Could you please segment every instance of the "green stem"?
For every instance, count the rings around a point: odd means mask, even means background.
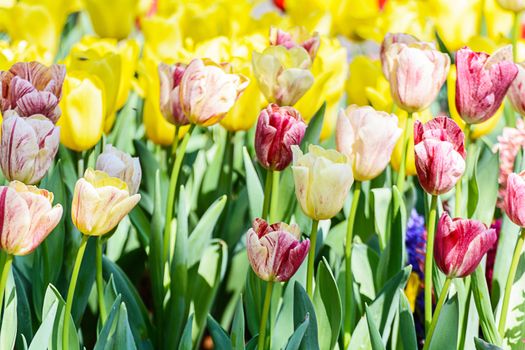
[[[171,174],[166,207],[165,224],[163,240],[163,261],[166,262],[168,258],[171,234],[171,224],[173,216],[174,206],[177,192],[176,190],[178,178],[188,142],[196,125],[192,124],[174,155],[175,159]],[[178,140],[178,135],[175,135],[174,140],[174,145]]]
[[[278,212],[279,206],[278,208],[279,195],[280,175],[280,171],[273,171],[272,187],[270,205],[270,222],[274,222],[278,221],[277,214],[278,216]]]
[[[105,324],[104,323],[107,317],[106,307],[105,303],[104,294],[104,285],[103,274],[102,261],[103,255],[102,248],[103,244],[101,235],[97,238],[96,249],[96,281],[98,301],[101,324]]]
[[[427,350],[431,344],[431,340],[437,324],[441,310],[446,298],[452,279],[447,277],[444,284],[439,298],[437,303],[434,315],[431,322],[430,327],[428,331],[424,345],[423,350]]]
[[[63,350],[68,350],[69,346],[69,318],[71,314],[73,300],[78,277],[84,253],[88,242],[89,236],[85,235],[82,235],[82,239],[78,250],[72,274],[68,290],[65,312],[64,311],[63,332],[63,336],[62,340]]]
[[[512,287],[514,282],[515,277],[523,246],[525,238],[525,228],[522,228],[516,244],[511,263],[506,284],[500,318],[498,327],[498,331],[501,337],[504,337],[505,328],[507,317]]]
[[[470,283],[470,276],[466,276],[463,280],[464,282],[465,288],[467,292],[467,296],[464,309],[461,329],[459,345],[458,349],[463,349],[465,348],[465,344],[469,317],[468,318],[470,308],[472,293],[472,291]]]
[[[433,261],[434,239],[437,210],[437,196],[433,195],[432,197],[427,226],[427,243],[425,260],[424,283],[424,296],[425,308],[424,312],[425,316],[425,328],[428,334],[432,318],[432,273]]]
[[[258,342],[258,350],[263,350],[265,347],[266,330],[270,307],[273,288],[273,281],[268,281],[267,285],[263,307],[261,320],[260,327]]]
[[[397,179],[397,187],[401,194],[404,190],[405,181],[406,167],[406,163],[408,148],[408,142],[410,137],[409,126],[411,122],[412,118],[412,114],[413,113],[409,112],[405,121],[405,124],[403,132],[403,141],[402,154],[400,166]]]
[[[1,276],[0,281],[0,314],[1,314],[3,298],[5,293],[5,289],[7,281],[11,267],[13,259],[13,255],[9,254],[7,254],[5,262],[3,267]]]
[[[352,319],[354,307],[353,306],[353,282],[351,262],[352,245],[354,229],[354,224],[361,191],[361,182],[357,180],[354,184],[354,191],[350,210],[347,222],[347,227],[345,249],[345,302],[344,337],[344,347],[347,348],[350,342],[351,338]]]
[[[177,151],[179,139],[179,133],[180,127],[177,125],[176,125],[172,144],[171,155],[173,157],[175,157]]]
[[[313,301],[313,289],[314,267],[315,255],[317,236],[318,230],[318,226],[319,220],[312,220],[312,226],[310,236],[310,248],[308,256],[307,275],[307,282],[306,280],[307,288],[307,293]]]
[[[270,205],[271,195],[273,184],[273,171],[269,169],[267,171],[265,183],[264,198],[262,214],[262,219],[267,220],[268,214],[270,209]]]
[[[514,21],[512,31],[512,40],[513,56],[514,62],[518,62],[518,42],[520,35],[520,17],[521,13],[519,12],[515,12],[514,15]]]

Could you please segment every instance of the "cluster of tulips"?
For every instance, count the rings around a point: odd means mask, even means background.
[[[0,5],[0,107],[1,117],[0,168],[0,350],[21,349],[330,349],[521,349],[525,340],[525,289],[522,258],[525,239],[525,65],[521,62],[520,16],[525,9],[523,0],[475,0],[476,36],[449,35],[443,17],[446,0],[430,16],[426,11],[435,1],[368,0],[315,3],[296,1],[219,1],[208,9],[206,2],[116,1],[82,0],[67,4],[23,0]],[[402,13],[417,17],[412,26],[394,18]],[[28,24],[38,19],[44,24],[37,31]],[[427,18],[436,22],[429,38]],[[466,10],[465,31],[472,15]]]

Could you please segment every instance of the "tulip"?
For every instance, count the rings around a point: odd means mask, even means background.
[[[10,109],[16,110],[20,116],[27,117],[36,114],[41,114],[48,118],[55,124],[62,113],[58,105],[62,95],[62,86],[65,75],[65,67],[62,65],[54,65],[47,67],[37,62],[20,62],[13,65],[9,70],[0,73],[0,106],[3,114]]]
[[[89,236],[101,236],[111,231],[129,212],[139,202],[141,195],[137,194],[130,195],[127,184],[118,178],[112,177],[103,171],[87,169],[83,177],[78,180],[75,186],[71,211],[73,223],[82,234]]]
[[[457,78],[456,85],[456,107],[459,114],[464,121],[469,124],[476,124],[485,121],[493,116],[500,106],[507,91],[518,72],[518,69],[512,60],[512,50],[511,46],[506,46],[497,51],[493,55],[489,55],[482,52],[474,52],[467,48],[459,49],[456,55]]]
[[[438,117],[424,124],[418,121],[415,122],[414,129],[415,156],[417,173],[419,181],[424,190],[433,195],[437,195],[445,193],[454,187],[456,183],[461,177],[465,169],[465,165],[466,153],[464,147],[464,134],[457,124],[452,119],[445,117]]]
[[[476,220],[456,218],[452,219],[445,211],[439,220],[435,239],[435,244],[434,253],[436,264],[439,268],[447,277],[458,278],[464,277],[471,274],[479,264],[482,258],[489,249],[493,246],[497,239],[496,231],[487,227],[481,222]]]
[[[360,107],[353,105],[341,111],[337,122],[336,137],[337,150],[346,156],[352,166],[353,175],[356,181],[365,181],[373,179],[383,171],[389,162],[395,145],[403,130],[398,127],[398,120],[395,115],[384,112],[379,112],[368,106]]]
[[[252,58],[253,68],[255,77],[263,94],[269,102],[274,102],[281,106],[293,106],[307,91],[313,84],[313,74],[308,70],[311,65],[311,59],[307,51],[301,47],[294,47],[288,50],[283,46],[270,46],[261,53],[254,51]]]
[[[380,56],[381,66],[384,76],[388,79],[389,72],[388,70],[386,52],[393,44],[398,43],[402,43],[407,45],[414,44],[418,43],[420,41],[417,38],[409,34],[401,33],[387,33],[384,38],[381,44],[380,51]]]
[[[119,39],[124,39],[130,34],[135,24],[135,19],[137,11],[138,0],[115,0],[111,1],[99,0],[85,0],[85,7],[91,19],[94,31],[101,37],[107,37]],[[115,14],[118,14],[118,20],[115,20]]]
[[[508,97],[514,110],[518,112],[520,115],[525,116],[525,62],[515,64],[518,69],[518,73],[512,83],[508,91]]]
[[[283,170],[289,165],[292,160],[292,145],[299,145],[303,138],[306,129],[306,125],[297,111],[292,107],[280,107],[275,104],[270,104],[267,108],[263,109],[260,113],[255,134],[255,148],[257,157],[261,165],[267,169],[279,171]]]
[[[290,33],[274,27],[270,27],[270,45],[275,46],[281,45],[289,49],[296,47],[302,47],[309,53],[312,62],[315,58],[320,45],[320,38],[318,33],[314,33],[310,36],[304,27],[297,27]]]
[[[209,126],[215,124],[225,117],[227,112],[231,109],[239,96],[249,84],[245,76],[227,73],[221,66],[198,59],[193,59],[186,68],[181,80],[179,88],[180,100],[183,112],[187,117],[191,123],[205,126]]]
[[[61,127],[60,141],[67,147],[76,151],[82,151],[87,150],[96,145],[102,136],[104,127],[105,110],[104,87],[100,79],[95,76],[80,72],[71,72],[65,79],[63,88],[64,92],[64,97],[61,102],[60,106],[64,113],[57,125]]]
[[[511,12],[519,13],[525,10],[525,0],[497,0],[498,5],[502,8],[508,11],[513,11]]]
[[[392,96],[396,104],[408,112],[413,112],[420,111],[428,107],[435,99],[446,79],[450,64],[450,60],[449,56],[434,49],[433,45],[422,42],[408,45],[404,43],[398,43],[390,44],[384,55],[386,59],[386,69]]]
[[[36,184],[45,176],[58,150],[60,135],[60,130],[48,119],[45,116],[37,114],[27,118],[20,117],[16,111],[10,110],[5,113],[2,125],[2,139],[0,145],[0,164],[3,174],[9,181],[16,180],[21,181],[27,184]]]
[[[18,181],[13,181],[7,186],[0,186],[0,203],[1,217],[3,218],[0,236],[0,248],[11,255],[26,255],[32,252],[36,249],[58,224],[62,216],[63,209],[60,203],[52,207],[53,199],[53,193],[33,186],[28,186]]]
[[[127,184],[129,191],[132,195],[137,193],[141,182],[142,174],[139,158],[137,157],[132,157],[127,153],[121,151],[109,144],[104,147],[104,151],[99,155],[96,162],[96,169],[104,172],[113,177],[118,178]]]
[[[188,119],[182,110],[180,99],[179,86],[186,68],[184,64],[176,64],[171,66],[161,63],[158,68],[159,72],[160,86],[160,109],[163,116],[170,123],[177,126],[186,125],[190,123]]]
[[[301,234],[297,225],[288,225],[284,223],[280,223],[269,225],[264,219],[258,218],[253,221],[253,226],[247,233],[246,243],[249,262],[257,276],[265,281],[271,281],[284,282],[289,280],[293,276],[304,260],[309,250],[310,242],[308,239],[300,242]]]
[[[352,167],[348,162],[346,156],[334,150],[326,150],[319,146],[314,145],[310,145],[307,154],[303,154],[298,146],[292,145],[293,163],[292,169],[295,185],[295,193],[303,211],[306,215],[315,220],[322,220],[329,219],[336,215],[342,208],[351,186],[353,182]]]

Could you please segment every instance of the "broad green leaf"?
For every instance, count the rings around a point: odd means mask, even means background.
[[[308,328],[309,324],[309,314],[307,313],[305,318],[303,322],[297,327],[292,335],[289,339],[287,344],[285,350],[298,350],[300,346],[305,333]]]
[[[144,249],[151,243],[149,242],[151,234],[151,225],[150,221],[144,212],[145,211],[138,205],[133,208],[128,215],[134,228],[136,229],[138,237],[143,249]]]
[[[17,296],[15,283],[12,271],[10,271],[5,288],[5,293],[2,306],[0,305],[1,310],[3,305],[3,310],[0,332],[0,349],[8,350],[13,349],[16,341],[17,333]]]
[[[191,350],[192,348],[192,331],[193,317],[193,313],[187,320],[186,324],[183,331],[181,338],[179,343],[178,350]]]
[[[495,321],[490,301],[490,297],[485,275],[481,267],[479,265],[471,276],[471,282],[472,292],[480,320],[480,323],[484,336],[492,343],[500,345],[501,341]]]
[[[458,317],[459,319],[458,300],[457,295],[454,295],[445,302],[441,311],[429,348],[431,350],[455,349],[457,347],[458,335]]]
[[[417,339],[415,330],[415,326],[413,317],[409,302],[404,292],[402,290],[400,294],[399,307],[399,338],[403,345],[403,350],[418,350]]]
[[[109,340],[111,330],[114,328],[114,323],[120,306],[121,300],[121,296],[119,295],[112,304],[109,311],[107,318],[99,334],[98,335],[98,339],[95,345],[94,350],[104,350],[106,347]]]
[[[478,338],[474,338],[474,342],[475,344],[476,350],[503,350],[502,348],[493,344],[491,344],[483,340]]]
[[[164,282],[164,267],[165,263],[163,260],[164,245],[163,232],[164,225],[170,223],[165,223],[165,213],[161,206],[162,196],[160,177],[160,173],[157,169],[155,180],[154,199],[154,208],[151,226],[151,230],[149,256],[149,263],[153,298],[154,312],[154,319],[159,320],[157,319],[162,313],[164,298],[164,290],[163,286]]]
[[[94,350],[115,350],[124,349],[135,350],[136,346],[133,337],[129,324],[127,310],[125,304],[117,297],[111,311],[110,315],[103,328],[96,344]]]
[[[301,148],[303,152],[307,151],[309,144],[319,144],[320,136],[323,124],[324,116],[326,109],[326,102],[323,102],[322,106],[319,109],[315,114],[310,120],[301,144]]]
[[[259,330],[259,322],[260,322],[264,296],[264,291],[265,289],[263,284],[264,282],[258,278],[251,268],[247,272],[246,285],[245,299],[246,307],[246,314],[248,329],[251,334],[258,334]]]
[[[300,347],[300,349],[311,350],[319,349],[318,332],[317,321],[314,307],[304,289],[300,283],[295,282],[294,287],[294,308],[293,312],[294,316],[294,327],[297,329],[304,321],[309,316],[310,321],[302,340]]]
[[[41,350],[43,344],[49,344],[51,336],[53,332],[54,324],[58,309],[59,303],[56,299],[50,306],[48,310],[47,314],[43,315],[43,320],[36,333],[29,347],[29,350]]]
[[[391,219],[391,208],[392,192],[390,188],[376,188],[371,190],[372,194],[372,200],[374,211],[374,217],[375,229],[379,236],[380,246],[385,247],[387,244],[387,238],[388,226]]]
[[[485,147],[478,161],[477,168],[475,173],[476,179],[476,183],[482,187],[478,189],[478,202],[474,213],[473,214],[473,218],[479,220],[489,227],[492,223],[498,195],[498,191],[499,187],[498,183],[499,167],[499,159],[498,154],[495,154],[489,149]]]
[[[371,342],[372,350],[383,350],[386,348],[385,347],[382,341],[381,336],[374,322],[369,310],[368,305],[365,305],[365,316],[367,321],[367,325],[369,330],[369,334]]]
[[[214,346],[218,349],[231,350],[233,349],[231,341],[227,334],[217,322],[213,318],[211,315],[208,315],[207,320],[207,326],[211,336],[213,340]]]
[[[467,155],[467,164],[468,168],[466,172],[468,176],[468,193],[467,210],[467,214],[469,218],[473,216],[479,201],[479,188],[477,176],[478,169],[477,164],[481,149],[481,147],[477,147],[474,143],[471,143]],[[487,186],[489,184],[483,184],[483,186]]]
[[[230,337],[233,349],[238,350],[244,350],[245,345],[244,340],[245,328],[243,304],[242,295],[241,295],[238,301],[235,313],[233,320],[231,333]]]
[[[352,246],[352,264],[353,278],[359,287],[360,294],[372,301],[376,298],[376,291],[374,281],[374,276],[376,275],[379,262],[379,258],[376,251],[375,251],[365,244],[354,242]]]
[[[17,320],[24,320],[24,322],[18,322],[17,332],[20,336],[16,339],[16,347],[18,348],[22,345],[24,337],[27,339],[33,339],[33,326],[32,321],[34,317],[32,314],[32,310],[28,295],[28,290],[31,289],[31,285],[18,270],[15,263],[12,269],[14,280],[16,285],[17,313]]]
[[[262,211],[262,207],[264,199],[264,195],[260,180],[256,171],[254,167],[250,156],[245,146],[243,149],[243,157],[246,174],[246,180],[248,192],[248,197],[250,205],[250,216],[252,220],[260,216]]]

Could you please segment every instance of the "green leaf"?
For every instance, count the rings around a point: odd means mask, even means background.
[[[203,254],[211,239],[214,228],[225,206],[227,200],[227,196],[223,195],[214,202],[208,209],[202,217],[197,225],[189,237],[188,244],[188,250],[193,253],[188,256],[188,266],[190,267],[200,261]]]
[[[502,348],[495,345],[489,343],[483,340],[478,338],[474,338],[474,342],[475,344],[476,350],[503,350]]]
[[[98,339],[95,345],[94,350],[104,350],[106,347],[109,340],[111,330],[113,326],[116,316],[118,312],[121,301],[121,297],[122,296],[118,295],[112,305],[110,311],[106,320],[99,334],[98,335]]]
[[[458,333],[459,305],[457,295],[455,295],[446,301],[443,306],[429,347],[430,350],[454,349],[457,347]]]
[[[125,349],[136,350],[136,346],[133,337],[129,324],[127,310],[125,305],[118,296],[112,307],[110,315],[106,321],[97,341],[94,350],[114,350]]]
[[[319,109],[315,114],[310,120],[301,144],[301,149],[306,152],[310,144],[319,144],[320,136],[323,124],[324,116],[326,109],[326,102],[323,102],[322,106]]]
[[[260,180],[256,171],[254,167],[251,159],[246,147],[243,147],[243,157],[246,174],[246,180],[248,192],[248,196],[250,207],[250,216],[251,220],[252,220],[260,216],[262,211],[262,207],[264,199],[264,195]]]
[[[479,199],[479,187],[477,177],[478,168],[477,165],[481,147],[476,147],[476,144],[471,144],[469,148],[469,152],[467,156],[467,161],[468,167],[467,171],[468,177],[468,190],[467,213],[468,217],[472,217],[478,205]],[[484,187],[488,184],[483,184]]]
[[[323,349],[333,349],[337,340],[340,331],[342,319],[342,309],[340,296],[335,279],[324,256],[318,267],[316,279],[316,287],[313,301],[318,322],[319,334],[319,346]]]
[[[237,306],[235,311],[235,315],[233,319],[231,334],[230,338],[234,349],[237,350],[244,350],[244,336],[245,332],[244,323],[245,325],[244,319],[244,315],[242,295],[241,295],[237,303]]]
[[[490,297],[485,275],[480,266],[479,265],[471,276],[471,280],[472,292],[480,320],[480,324],[484,335],[491,343],[497,344],[501,344],[501,340],[495,321],[490,301]]]
[[[19,348],[23,342],[23,338],[29,339],[33,339],[33,326],[32,322],[33,318],[31,305],[28,296],[28,289],[31,289],[31,285],[18,270],[16,264],[15,264],[12,270],[14,279],[16,286],[17,308],[16,306],[17,314],[17,319],[25,321],[18,324],[17,333],[21,336],[16,339],[16,347]]]
[[[17,296],[15,283],[13,277],[13,273],[9,271],[9,274],[5,289],[4,303],[0,307],[0,312],[3,306],[3,312],[0,333],[0,349],[7,349],[5,350],[13,349],[16,341],[17,333]]]
[[[128,215],[134,228],[136,229],[138,236],[140,242],[143,249],[149,246],[150,242],[149,242],[151,234],[151,225],[150,221],[144,212],[144,210],[137,204],[131,211]]]
[[[418,350],[417,339],[415,330],[415,326],[413,317],[409,302],[404,292],[401,291],[400,295],[399,306],[399,337],[403,345],[403,350]]]
[[[289,339],[287,344],[285,350],[298,350],[300,346],[305,333],[308,328],[309,324],[309,314],[307,313],[305,318],[303,322],[297,327],[296,328],[294,332]]]
[[[250,267],[247,274],[246,283],[245,301],[246,305],[246,314],[248,329],[251,334],[258,334],[259,330],[259,323],[262,316],[261,315],[263,304],[264,292],[265,288],[263,288],[263,281],[258,278]]]
[[[163,285],[164,281],[164,266],[165,262],[163,260],[163,231],[165,218],[161,203],[162,199],[161,190],[160,173],[157,169],[155,180],[154,201],[154,208],[151,226],[151,231],[149,255],[149,263],[153,298],[154,312],[154,319],[159,320],[157,319],[162,314],[164,299],[164,289]]]
[[[368,305],[365,305],[365,314],[369,331],[369,334],[371,342],[372,350],[384,350],[385,348],[378,330],[377,327],[374,322],[369,310]]]
[[[39,350],[42,348],[42,344],[49,344],[51,336],[53,332],[54,324],[59,304],[57,300],[55,300],[50,307],[45,315],[43,315],[43,320],[34,337],[29,347],[29,350]]]
[[[192,331],[193,317],[193,313],[187,320],[186,324],[183,331],[181,338],[179,343],[178,350],[191,350],[192,348]]]
[[[207,320],[207,326],[209,330],[214,343],[214,347],[218,349],[231,350],[233,349],[231,341],[227,334],[222,328],[214,319],[211,315],[208,315]]]
[[[293,312],[294,318],[294,327],[297,329],[304,321],[309,316],[310,321],[300,345],[300,349],[305,349],[312,350],[319,349],[318,334],[317,321],[314,307],[303,287],[299,282],[295,282],[294,287],[294,308]]]
[[[481,184],[482,188],[478,188],[478,198],[477,205],[472,217],[484,223],[486,226],[491,226],[498,196],[499,157],[486,147],[484,147],[481,155],[478,161],[475,174],[476,180],[476,184]]]
[[[372,194],[372,200],[374,211],[374,219],[375,229],[378,234],[380,242],[380,246],[385,247],[387,244],[387,238],[388,226],[390,222],[391,218],[391,211],[392,192],[390,188],[376,188],[371,190]]]

